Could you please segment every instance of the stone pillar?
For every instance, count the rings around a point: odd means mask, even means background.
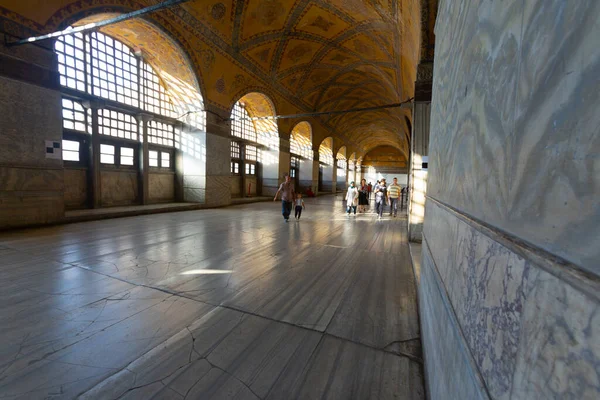
[[[319,159],[319,151],[317,150],[313,150],[312,171],[312,189],[315,194],[319,194],[319,172],[320,168]]]
[[[90,202],[91,208],[101,208],[101,183],[100,160],[100,139],[98,123],[98,109],[103,106],[95,101],[90,104],[92,123],[92,135],[90,145],[90,156],[88,162],[88,179]]]
[[[289,174],[290,172],[291,155],[290,150],[290,137],[285,138],[279,137],[279,172],[278,177],[283,181],[284,174]]]
[[[246,187],[247,183],[246,166],[246,149],[247,143],[241,143],[239,147],[240,153],[240,162],[239,166],[240,170],[240,178],[239,183],[240,197],[247,197],[247,192]],[[257,150],[260,151],[262,150]]]
[[[139,158],[138,169],[138,184],[139,196],[141,200],[141,204],[145,205],[149,203],[149,175],[148,142],[148,123],[152,118],[146,114],[142,114],[138,116],[142,123],[142,132],[139,133],[142,138],[141,144],[138,149]],[[95,122],[98,119],[94,119]]]
[[[334,195],[337,191],[337,160],[334,158],[330,173],[331,181],[331,191]]]
[[[304,193],[309,186],[315,194],[315,185],[314,172],[315,164],[313,160],[307,159],[301,159],[300,161],[299,174],[298,178],[301,191]],[[318,161],[317,163],[317,181],[318,179]]]
[[[216,111],[206,113],[206,131],[192,128],[188,125],[184,131],[186,144],[183,150],[183,169],[184,201],[201,203],[213,207],[231,204],[230,173],[230,123],[226,120],[227,116],[219,116]]]
[[[430,122],[431,94],[433,67],[433,62],[422,62],[417,68],[417,80],[415,84],[415,99],[413,107],[413,129],[411,133],[411,149],[409,165],[409,202],[408,209],[409,221],[408,228],[410,241],[421,242],[422,238],[424,216],[427,184],[428,156]]]
[[[184,171],[183,156],[183,152],[181,148],[174,148],[174,162],[175,174],[174,197],[176,202],[184,202]],[[182,130],[182,125],[183,124],[179,123],[176,128],[180,133]]]
[[[278,189],[280,183],[282,182],[284,173],[289,172],[290,158],[290,150],[289,139],[286,140],[279,138],[279,149],[273,149],[263,150],[262,155],[262,196],[274,196]]]

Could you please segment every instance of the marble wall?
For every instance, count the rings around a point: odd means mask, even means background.
[[[206,175],[205,186],[201,186],[205,188],[205,197],[199,199],[208,206],[221,206],[231,204],[230,147],[230,140],[228,136],[224,136],[221,134],[206,133]],[[226,129],[227,135],[229,135],[229,129]]]
[[[315,164],[313,160],[301,160],[299,168],[299,183],[301,191],[305,192],[308,187],[310,187],[314,193],[317,193],[318,185],[318,168],[317,171],[317,179],[313,179],[314,174],[313,169],[314,164]]]
[[[0,110],[0,209],[0,229],[20,226],[56,222],[64,217],[64,179],[62,159],[46,158],[46,141],[60,141],[62,137],[62,126],[57,72],[53,70],[54,54],[39,48],[17,49],[7,49],[2,45],[4,37],[0,35]]]
[[[83,209],[87,207],[87,170],[82,168],[72,169],[65,168],[64,173],[65,188],[64,191],[64,200],[66,209]]]
[[[241,183],[242,177],[238,175],[233,175],[235,176],[231,176],[231,196],[234,197],[241,197]]]
[[[600,81],[600,1],[588,0],[567,3],[563,0],[509,0],[498,2],[475,0],[465,6],[463,2],[441,1],[438,15],[431,129],[429,184],[428,194],[454,205],[480,219],[600,275],[600,147],[599,127]]]
[[[137,171],[102,170],[100,173],[101,199],[101,205],[104,207],[118,206],[135,205],[140,203],[138,184],[138,176]]]
[[[460,2],[441,0],[436,29],[436,48],[423,245],[419,293],[428,384],[432,398],[552,399],[600,399],[600,188],[600,114],[597,110],[600,102],[600,2],[589,0],[568,3],[560,0]]]
[[[149,173],[149,198],[151,203],[166,203],[175,201],[175,173]]]

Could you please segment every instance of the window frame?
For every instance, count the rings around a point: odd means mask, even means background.
[[[137,170],[139,167],[139,151],[141,144],[131,141],[123,142],[121,138],[114,139],[110,136],[106,137],[105,135],[101,136],[100,145],[109,145],[115,147],[114,158],[114,164],[109,164],[100,162],[100,170],[107,170],[116,169],[121,170]],[[129,148],[133,148],[133,165],[121,164],[121,147]]]
[[[244,164],[245,166],[244,171],[244,175],[247,176],[257,176],[257,162],[245,162]]]
[[[63,130],[63,135],[62,140],[66,140],[79,142],[79,161],[75,161],[63,160],[63,166],[69,168],[87,168],[89,163],[90,157],[91,135],[90,135],[76,131],[67,130]]]
[[[175,150],[169,147],[152,144],[148,148],[148,157],[150,161],[150,152],[152,151],[157,152],[157,166],[153,166],[149,165],[150,170],[154,172],[175,172]],[[165,167],[163,164],[163,154],[169,154],[169,166]]]

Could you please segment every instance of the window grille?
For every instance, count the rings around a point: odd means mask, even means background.
[[[240,147],[239,143],[232,141],[231,144],[231,158],[238,159],[240,158]]]
[[[101,144],[100,147],[100,162],[103,164],[114,164],[115,162],[115,147],[112,145]]]
[[[258,150],[256,146],[246,145],[245,152],[245,159],[251,161],[259,161],[259,154]]]
[[[250,141],[257,142],[258,137],[254,123],[250,120],[247,119],[250,117],[244,106],[241,102],[238,102],[234,105],[231,116],[232,118],[231,124],[232,128],[232,135],[238,137],[245,139]]]
[[[174,143],[175,133],[174,126],[170,124],[157,121],[148,121],[148,140],[150,143],[167,146],[173,147]]]
[[[98,109],[98,126],[100,134],[125,139],[134,140],[138,140],[138,125],[137,121],[133,116],[112,110],[104,109]]]
[[[62,140],[62,153],[64,161],[69,161],[80,162],[80,142],[76,141],[68,140]]]

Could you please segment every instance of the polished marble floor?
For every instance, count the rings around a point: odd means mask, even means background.
[[[0,399],[151,399],[424,399],[423,372],[414,277],[407,244],[406,219],[402,216],[376,221],[373,213],[346,218],[340,195],[307,200],[302,220],[283,223],[279,203],[258,203],[211,210],[179,212],[82,223],[0,234]]]

